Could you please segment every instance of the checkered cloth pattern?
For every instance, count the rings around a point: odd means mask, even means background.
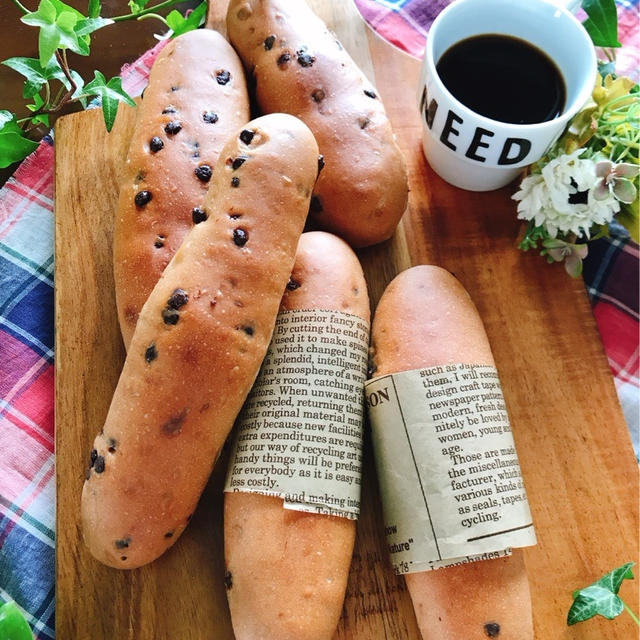
[[[53,237],[54,158],[52,138],[47,136],[0,191],[0,601],[15,600],[33,629],[37,640],[54,640],[55,576],[54,567],[55,535],[54,382],[53,284],[54,274]],[[637,452],[638,392],[638,246],[623,237],[599,241],[591,250],[585,269],[585,282],[629,424],[636,424],[635,446]],[[428,28],[435,16],[447,4],[447,0],[355,0],[365,19],[387,40],[420,57]],[[131,95],[139,95],[147,81],[149,70],[164,43],[160,43],[122,71],[123,85]],[[637,0],[619,2],[620,24],[623,42],[638,44]],[[633,47],[620,56],[627,70],[637,70],[638,52]]]

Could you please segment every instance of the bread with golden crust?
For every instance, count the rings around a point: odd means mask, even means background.
[[[391,237],[406,207],[408,190],[405,164],[378,92],[320,18],[313,13],[304,0],[230,0],[227,16],[229,38],[255,80],[257,100],[263,112],[286,112],[301,118],[313,131],[324,159],[324,166],[315,188],[309,218],[318,228],[335,233],[357,248],[379,243]]]
[[[119,568],[134,568],[149,562],[167,550],[185,529],[224,442],[251,387],[269,345],[282,295],[289,279],[317,171],[317,146],[310,130],[299,120],[284,113],[260,117],[235,132],[224,147],[213,172],[212,185],[204,204],[209,218],[192,228],[143,306],[105,423],[92,448],[88,476],[82,491],[82,518],[84,537],[91,553],[103,563]]]
[[[236,640],[332,640],[342,610],[355,536],[356,521],[345,518],[285,509],[281,498],[252,493],[228,492],[225,496],[225,556],[227,571],[226,586]],[[281,310],[336,310],[358,316],[369,323],[369,304],[365,279],[357,257],[344,241],[328,233],[311,231],[301,236],[290,284],[282,301]]]
[[[177,37],[165,46],[153,65],[143,99],[137,109],[136,121],[120,185],[119,203],[114,222],[114,271],[118,316],[125,346],[129,345],[141,308],[189,229],[204,218],[203,203],[209,184],[212,169],[227,138],[250,119],[248,94],[242,64],[230,44],[217,32],[207,29],[199,29]]]
[[[433,266],[416,266],[401,273],[389,284],[378,304],[372,326],[372,362],[375,376],[441,365],[464,363],[496,366],[482,321],[469,295],[457,279],[446,270]],[[529,586],[522,551],[515,549],[512,556],[469,563],[448,568],[405,575],[423,640],[485,640],[492,637],[501,640],[532,640],[534,636]]]

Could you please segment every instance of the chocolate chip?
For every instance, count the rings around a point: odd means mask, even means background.
[[[251,142],[256,132],[246,129],[241,132],[241,133],[239,137],[244,144],[249,145]]]
[[[232,170],[236,170],[243,165],[246,160],[248,159],[247,156],[239,156],[233,160],[232,165]]]
[[[172,86],[171,88],[171,92],[175,92],[179,90],[179,87],[177,86]]]
[[[288,52],[284,52],[278,57],[277,61],[277,65],[282,68],[286,66],[287,64],[291,59],[291,54]]]
[[[155,153],[159,151],[164,148],[164,143],[162,139],[159,137],[155,136],[153,137],[152,137],[149,144],[150,150],[154,153]]]
[[[254,334],[254,328],[251,326],[243,325],[239,325],[237,328],[244,331],[248,336],[253,336]]]
[[[240,183],[240,181],[238,177],[234,176],[231,180],[231,186],[235,188],[239,187]]]
[[[187,292],[179,288],[174,290],[174,291],[168,300],[167,303],[168,308],[179,309],[187,303],[189,299]]]
[[[325,98],[325,94],[324,90],[320,89],[317,89],[312,92],[311,96],[313,100],[317,103],[320,103]]]
[[[187,410],[185,409],[178,414],[176,414],[170,418],[167,422],[162,425],[162,430],[165,434],[170,435],[176,434],[180,432],[187,414]]]
[[[311,197],[310,206],[310,211],[313,213],[319,213],[323,211],[323,208],[322,203],[319,197],[315,195]]]
[[[267,51],[271,50],[275,41],[276,37],[275,35],[269,35],[264,41],[264,49]]]
[[[484,625],[484,629],[487,636],[491,638],[499,637],[500,631],[500,624],[493,622],[489,622]]]
[[[161,235],[158,235],[155,240],[154,245],[156,248],[160,248],[164,247],[165,241],[165,236]]]
[[[248,239],[248,233],[244,229],[240,228],[233,229],[233,238],[234,242],[237,246],[242,247],[247,243]]]
[[[164,537],[167,538],[167,539],[172,537],[174,533],[173,531],[170,531],[166,533],[165,532]]]
[[[151,192],[147,190],[142,190],[136,194],[134,199],[136,206],[140,207],[144,207],[151,201],[153,197]]]
[[[291,276],[286,286],[287,290],[293,291],[297,289],[301,286],[301,283],[293,279]]]
[[[176,325],[179,320],[179,313],[174,309],[169,308],[165,308],[162,312],[162,317],[165,324],[170,325]]]
[[[116,453],[116,440],[113,438],[109,438],[109,443],[108,452],[112,454]]]
[[[203,118],[204,122],[211,123],[216,123],[219,119],[218,115],[214,112],[210,111],[207,111],[203,113]]]
[[[359,125],[361,129],[365,129],[370,123],[371,122],[369,118],[367,117],[363,117],[358,120]]]
[[[115,547],[120,550],[129,547],[129,543],[131,542],[131,537],[126,537],[128,538],[119,539],[115,541]]]
[[[324,158],[322,154],[319,154],[318,157],[318,173],[320,173],[324,167],[325,165],[325,163]]]
[[[367,96],[374,99],[378,97],[374,91],[365,89],[364,92]]]
[[[235,220],[239,219],[242,215],[243,214],[235,213],[230,213],[228,214],[230,219]]]
[[[178,133],[182,128],[182,124],[178,121],[174,120],[167,123],[164,128],[165,132],[169,135],[174,135]]]
[[[231,74],[226,70],[220,70],[216,72],[216,79],[219,85],[226,85],[229,81],[231,78]]]
[[[205,221],[208,217],[206,211],[199,207],[195,207],[192,211],[192,219],[194,224],[198,224]]]
[[[210,166],[205,164],[206,165],[201,165],[196,168],[194,172],[197,178],[203,182],[209,182],[212,176],[212,170]]]
[[[162,114],[171,114],[176,113],[176,109],[171,105],[162,110]]]
[[[298,63],[303,67],[311,67],[315,61],[315,57],[310,54],[304,48],[297,51],[296,54]]]
[[[92,468],[94,465],[98,456],[97,450],[93,448],[90,454],[90,461],[89,468]]]
[[[147,348],[145,352],[145,359],[147,363],[150,363],[157,358],[158,355],[155,343],[151,343]]]
[[[94,469],[96,473],[103,473],[105,469],[105,460],[103,456],[98,455],[95,460]]]
[[[232,574],[229,570],[225,572],[224,580],[224,584],[226,589],[229,590],[232,588],[232,583],[233,585],[232,578]]]

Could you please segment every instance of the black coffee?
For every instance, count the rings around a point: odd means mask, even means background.
[[[506,35],[488,34],[467,38],[450,47],[441,57],[436,66],[438,74],[450,93],[471,110],[494,120],[508,123],[525,124],[539,123],[553,119],[562,113],[566,98],[566,92],[563,77],[555,64],[545,53],[523,40]]]

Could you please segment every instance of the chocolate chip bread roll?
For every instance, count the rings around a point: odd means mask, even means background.
[[[454,276],[444,269],[432,266],[418,266],[404,271],[393,280],[383,294],[376,310],[372,328],[372,347],[375,376],[456,363],[495,365],[490,346],[480,317],[467,292]],[[437,570],[405,574],[420,630],[424,640],[484,640],[488,637],[503,640],[533,640],[533,628],[529,585],[521,551],[514,548],[512,556],[469,563]]]
[[[250,118],[247,90],[242,65],[229,43],[217,32],[206,28],[185,33],[167,44],[154,63],[143,100],[137,109],[137,118],[120,187],[120,196],[114,231],[114,270],[118,315],[125,346],[129,345],[141,308],[189,229],[207,217],[203,203],[209,184],[212,169],[227,138]]]
[[[391,237],[406,207],[408,186],[404,160],[396,142],[379,94],[334,36],[303,0],[231,0],[227,15],[227,26],[230,40],[255,78],[257,99],[263,112],[286,112],[300,117],[313,131],[324,159],[325,166],[316,185],[311,203],[310,216],[317,227],[338,234],[354,247],[362,247],[378,243]]]
[[[225,497],[225,555],[227,571],[227,592],[236,640],[332,640],[342,609],[355,537],[356,521],[345,517],[302,512],[283,507],[283,498],[242,492],[226,492]],[[281,304],[281,310],[334,310],[357,316],[369,324],[369,304],[365,279],[358,259],[346,243],[335,236],[322,232],[309,232],[301,237],[290,282]],[[304,404],[312,410],[314,404]]]
[[[274,114],[254,120],[235,132],[225,145],[213,172],[212,187],[203,205],[209,217],[191,230],[143,306],[104,426],[94,443],[87,480],[82,491],[82,520],[85,540],[92,554],[103,563],[119,568],[134,568],[154,560],[177,540],[194,510],[223,443],[256,376],[269,343],[282,295],[289,278],[317,172],[317,146],[310,131],[300,120],[286,114]]]

